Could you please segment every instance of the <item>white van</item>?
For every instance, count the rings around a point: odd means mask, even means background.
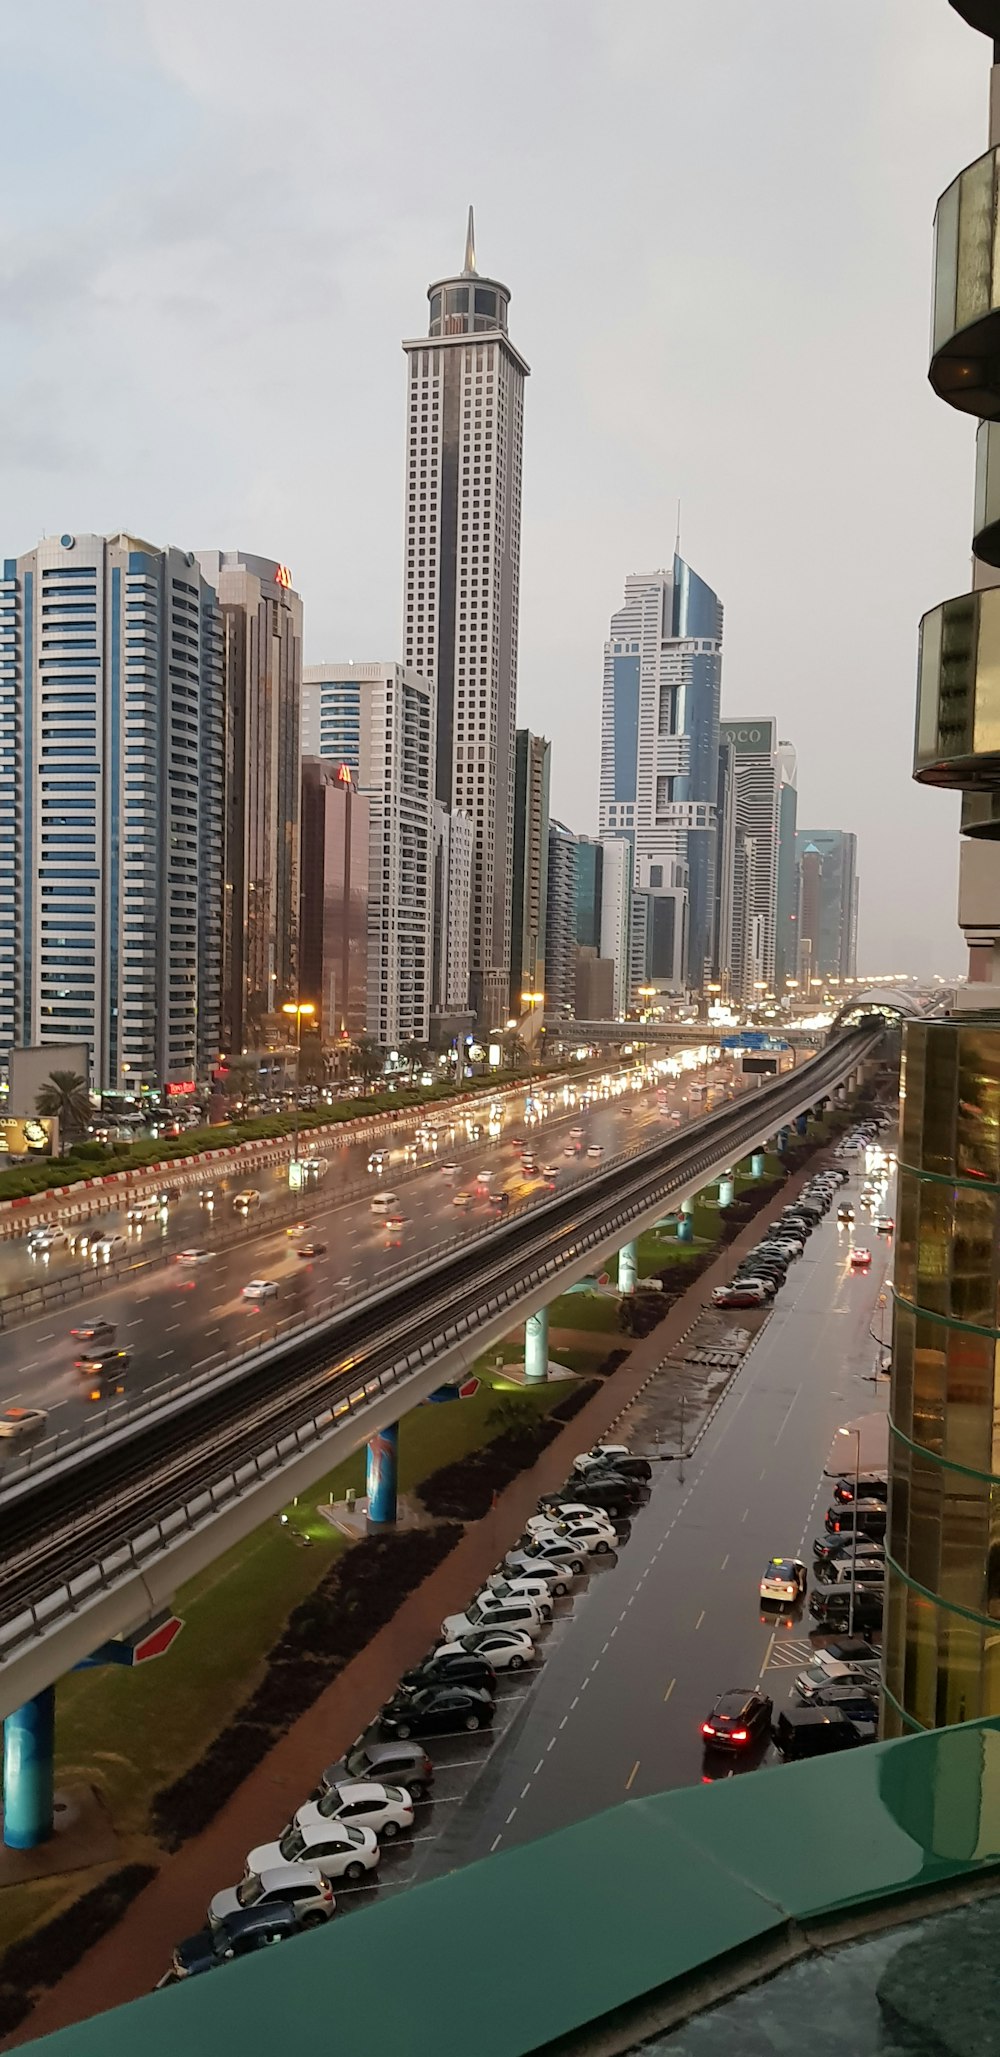
[[[398,1196],[391,1192],[382,1191],[375,1194],[370,1203],[371,1211],[381,1215],[394,1211],[399,1205]]]

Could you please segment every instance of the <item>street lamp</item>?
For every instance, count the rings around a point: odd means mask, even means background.
[[[854,1621],[855,1586],[857,1562],[858,1506],[860,1495],[860,1466],[861,1432],[860,1428],[840,1427],[837,1432],[840,1436],[855,1437],[855,1484],[851,1566],[851,1582],[849,1600],[848,1635],[853,1635]]]
[[[294,1140],[293,1145],[293,1162],[298,1169],[300,1090],[301,1021],[303,1016],[310,1018],[316,1014],[315,1004],[307,1002],[289,1002],[282,1005],[282,1013],[288,1016],[294,1016],[296,1020],[295,1108]]]

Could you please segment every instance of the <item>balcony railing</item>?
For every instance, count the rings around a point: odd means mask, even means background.
[[[1000,152],[992,150],[965,168],[941,197],[936,209],[931,360],[929,378],[936,393],[954,407],[987,420],[1000,420],[1000,241],[998,237],[998,171]]]
[[[1000,588],[990,588],[953,598],[925,615],[921,624],[913,776],[920,782],[971,792],[1000,783]]]

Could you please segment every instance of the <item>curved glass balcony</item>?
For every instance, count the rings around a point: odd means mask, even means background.
[[[991,150],[966,168],[939,199],[936,213],[930,382],[939,396],[956,408],[988,420],[1000,420],[1000,240],[998,236],[998,150]]]
[[[1000,423],[982,421],[977,434],[973,539],[973,551],[978,560],[1000,568]]]
[[[988,588],[953,598],[925,615],[921,623],[918,668],[917,709],[913,778],[921,782],[969,792],[1000,784],[1000,588]]]

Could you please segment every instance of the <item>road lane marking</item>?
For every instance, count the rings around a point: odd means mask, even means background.
[[[490,1854],[494,1853],[498,1847],[502,1839],[502,1830],[495,1838],[490,1847]]]
[[[158,1361],[163,1361],[168,1357],[174,1354],[173,1348],[163,1353],[158,1353]]]
[[[505,1826],[510,1824],[517,1810],[517,1805],[516,1804],[511,1809],[506,1818]]]
[[[628,1791],[631,1787],[638,1771],[640,1760],[636,1760],[626,1782],[625,1790]]]
[[[55,1339],[55,1332],[50,1332],[39,1337],[39,1341],[46,1341]]]
[[[676,1682],[676,1678],[672,1678],[663,1696],[664,1703],[668,1702],[674,1689]]]
[[[165,1326],[164,1333],[174,1332],[178,1330],[181,1324],[169,1324]]]
[[[522,1789],[522,1791],[519,1797],[523,1800],[530,1788],[531,1781],[529,1780]]]
[[[554,1746],[557,1738],[554,1734],[550,1739],[546,1747],[546,1753],[549,1753]]]
[[[747,1507],[741,1519],[744,1524],[748,1517],[751,1509]]]
[[[532,1776],[536,1777],[542,1768],[544,1761],[544,1757],[543,1759],[539,1759]]]
[[[568,1714],[562,1717],[559,1725],[560,1731],[567,1725],[568,1718]]]
[[[762,1665],[758,1676],[761,1678],[768,1667],[775,1642],[776,1631],[772,1631]]]
[[[727,1552],[720,1567],[720,1571],[724,1571],[729,1562],[730,1554],[731,1553]]]
[[[130,1329],[141,1325],[141,1318],[137,1318],[134,1320],[123,1325],[126,1327]]]
[[[700,1627],[705,1617],[705,1610],[703,1609],[700,1614],[698,1620],[695,1625],[696,1632]]]

